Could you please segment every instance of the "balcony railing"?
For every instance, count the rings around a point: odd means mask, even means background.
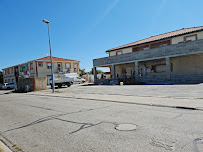
[[[131,62],[148,60],[155,59],[159,59],[167,57],[183,56],[184,55],[194,54],[203,53],[203,39],[199,40],[193,41],[191,41],[177,44],[163,47],[156,48],[145,50],[134,52],[124,54],[120,55],[112,56],[103,58],[95,59],[93,61],[93,66],[105,66],[115,64],[129,63]]]

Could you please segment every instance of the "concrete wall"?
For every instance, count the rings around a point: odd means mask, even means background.
[[[45,90],[47,85],[47,78],[45,77],[37,77],[39,78],[35,78],[35,90]]]

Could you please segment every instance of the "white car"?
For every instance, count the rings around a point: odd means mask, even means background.
[[[75,82],[80,83],[84,83],[85,81],[85,79],[84,79],[80,77],[79,77],[77,73],[69,73],[64,75],[67,77],[72,78],[73,78],[73,83],[77,83]]]
[[[86,80],[80,77],[74,77],[74,82],[84,83],[85,81]]]
[[[1,87],[4,89],[14,89],[15,88],[15,84],[13,83],[3,83],[5,84]]]

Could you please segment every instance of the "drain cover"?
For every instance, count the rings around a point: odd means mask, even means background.
[[[125,131],[129,131],[136,130],[136,125],[132,124],[120,124],[115,127],[116,130]]]

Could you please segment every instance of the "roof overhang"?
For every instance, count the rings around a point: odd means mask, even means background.
[[[201,30],[197,30],[185,33],[182,34],[178,34],[173,36],[167,37],[160,39],[159,39],[152,41],[147,42],[134,45],[124,46],[125,47],[120,46],[122,47],[115,49],[110,49],[106,51],[106,53],[118,50],[127,48],[131,47],[138,46],[145,44],[147,44],[153,42],[157,42],[158,41],[167,39],[176,37],[188,34],[191,34],[197,32],[203,31],[203,29],[199,29]]]

